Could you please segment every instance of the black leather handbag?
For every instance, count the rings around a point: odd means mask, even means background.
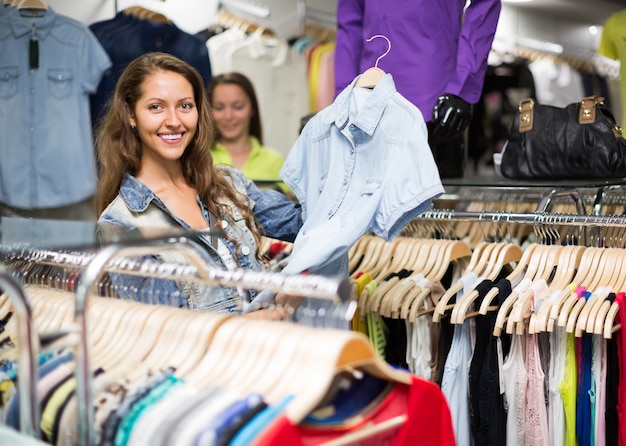
[[[626,178],[626,141],[622,136],[622,129],[616,124],[614,116],[604,104],[604,97],[591,96],[563,108],[539,104],[531,99],[522,100],[512,125],[510,135],[502,154],[501,173],[507,178],[521,180],[545,180],[619,178]]]

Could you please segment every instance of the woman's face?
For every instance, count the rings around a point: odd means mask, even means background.
[[[243,138],[247,138],[249,134],[250,122],[252,115],[252,106],[249,98],[240,86],[232,84],[220,84],[213,89],[213,101],[212,114],[215,124],[220,135],[221,142],[226,142],[235,141]]]
[[[144,82],[141,89],[142,93],[136,103],[131,120],[136,126],[136,130],[142,144],[142,156],[155,158],[160,161],[170,161],[179,160],[195,134],[198,122],[198,111],[196,107],[192,85],[180,74],[168,71],[160,71],[147,77]]]

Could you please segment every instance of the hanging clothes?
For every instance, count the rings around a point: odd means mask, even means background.
[[[91,121],[89,111],[89,94],[94,92],[104,73],[112,64],[102,46],[86,26],[49,8],[33,16],[23,16],[18,8],[5,8],[0,23],[0,118],[0,202],[15,208],[28,209],[55,208],[74,204],[90,198],[95,191],[96,181]]]
[[[113,91],[119,77],[126,66],[137,57],[143,54],[156,51],[165,52],[178,57],[193,66],[201,74],[206,86],[210,82],[212,74],[208,51],[204,39],[198,35],[190,34],[177,27],[174,23],[162,22],[152,22],[147,19],[141,19],[124,11],[119,11],[114,18],[90,24],[89,28],[101,43],[112,61],[112,67],[106,74],[98,86],[97,91],[91,96],[91,110],[94,121],[104,115],[106,103]]]

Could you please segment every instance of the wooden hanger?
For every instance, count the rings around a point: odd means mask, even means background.
[[[586,278],[593,266],[598,261],[601,254],[601,248],[588,248],[584,249],[577,272],[571,282],[573,286],[569,286],[564,289],[560,297],[555,300],[550,309],[550,314],[547,323],[546,328],[548,332],[552,332],[560,317],[561,312],[566,318],[578,297],[574,292],[577,287],[582,283],[586,283]],[[566,311],[561,311],[563,307],[566,307]],[[562,327],[566,324],[564,319]]]
[[[401,281],[386,294],[384,298],[385,303],[384,308],[379,310],[379,314],[391,313],[392,306],[397,309],[400,305],[398,300],[402,298],[402,295],[406,296],[404,290],[407,286],[414,290],[418,289],[418,282],[425,277],[437,262],[437,258],[439,255],[439,251],[445,247],[447,241],[431,239],[419,239],[414,248],[410,253],[412,257],[410,263],[405,264],[408,270],[414,271],[411,277]]]
[[[415,316],[422,307],[425,301],[431,292],[432,284],[441,280],[451,266],[455,264],[462,269],[468,264],[473,253],[466,242],[458,240],[451,240],[442,245],[440,252],[433,256],[437,261],[433,268],[426,272],[426,277],[429,283],[423,287],[414,289],[406,298],[406,305],[401,306],[403,314],[408,314],[409,320],[414,320]],[[434,312],[436,307],[431,307],[427,312]]]
[[[535,286],[531,285],[528,290],[520,294],[511,311],[507,321],[507,333],[512,333],[515,331],[519,334],[523,334],[526,328],[526,321],[530,316],[533,310],[535,295]],[[548,289],[547,285],[549,280],[558,268],[563,247],[559,245],[553,245],[544,250],[545,255],[541,256],[539,269],[536,271],[535,276],[531,278],[534,284],[539,283],[536,281],[542,281],[545,285],[546,290]]]
[[[502,247],[498,250],[494,250],[496,258],[491,262],[491,266],[483,277],[483,279],[494,281],[506,265],[520,260],[523,253],[520,245],[509,243],[502,243]],[[467,317],[481,314],[478,312],[468,313],[471,306],[479,296],[478,291],[474,290],[464,294],[459,300],[452,311],[450,322],[454,324],[462,324]],[[497,287],[494,288],[497,295]]]
[[[314,330],[301,345],[301,350],[310,352],[296,368],[295,380],[287,379],[283,382],[291,384],[288,392],[296,396],[285,409],[286,416],[294,423],[299,423],[316,408],[330,389],[335,376],[342,372],[363,372],[384,380],[403,383],[409,385],[412,381],[409,373],[392,368],[380,358],[365,335],[356,332],[310,329]]]
[[[20,10],[30,9],[37,10],[46,10],[48,9],[48,5],[45,1],[41,0],[22,0],[17,4],[17,8]]]
[[[367,243],[363,258],[363,260],[358,267],[356,271],[363,272],[370,272],[378,268],[378,264],[388,261],[390,253],[393,250],[393,246],[378,236],[372,236],[375,237]]]
[[[619,303],[614,301],[610,306],[605,319],[603,329],[603,337],[606,339],[612,339],[613,333],[621,328],[621,324],[615,324],[615,320],[620,308]]]
[[[585,247],[577,245],[568,245],[563,248],[559,257],[559,262],[554,277],[548,286],[549,298],[544,301],[537,312],[532,312],[530,316],[529,329],[529,333],[538,333],[547,331],[547,324],[552,305],[557,298],[553,296],[553,292],[565,290],[572,281],[577,270],[584,251]]]
[[[427,284],[422,287],[415,287],[408,295],[405,301],[398,303],[402,317],[413,322],[418,314],[434,313],[435,308],[423,309],[424,303],[432,291],[432,284],[441,280],[451,265],[458,263],[459,267],[463,268],[472,254],[470,247],[464,241],[452,240],[441,245],[441,252],[436,255],[438,261],[436,267],[426,273]]]
[[[593,261],[590,263],[588,271],[579,283],[588,291],[595,292],[595,286],[598,282],[598,279],[605,279],[608,283],[606,265],[611,253],[609,248],[594,248],[596,251]],[[588,300],[575,294],[569,297],[563,304],[558,317],[557,324],[562,327],[565,327],[567,332],[574,333],[576,324],[576,320]],[[608,271],[609,276],[613,271]],[[584,269],[583,264],[580,269]]]
[[[349,259],[349,272],[351,276],[355,274],[360,264],[366,261],[365,255],[368,246],[370,242],[376,243],[376,240],[383,242],[385,241],[383,239],[372,234],[365,234],[358,239],[350,248],[348,253]]]
[[[510,281],[513,287],[520,282],[525,275],[527,270],[532,270],[531,264],[533,264],[533,260],[536,250],[538,255],[544,245],[533,243],[524,248],[522,255],[515,267],[507,276],[506,279]],[[485,307],[485,300],[480,309],[480,314],[487,314],[486,311],[482,311],[491,303],[489,301]]]
[[[402,238],[398,237],[394,241],[400,239],[393,252],[393,256],[388,266],[380,271],[373,273],[373,278],[377,281],[379,285],[369,299],[366,308],[366,312],[378,312],[382,314],[382,307],[386,305],[397,292],[397,288],[405,285],[410,278],[403,278],[393,277],[385,281],[384,278],[393,273],[403,269],[412,270],[414,274],[420,273],[421,269],[409,263],[417,263],[414,259],[422,260],[425,256],[419,255],[420,251],[429,243],[421,239]]]
[[[507,277],[514,285],[511,293],[500,306],[496,318],[494,329],[494,336],[499,336],[507,323],[509,319],[509,314],[514,308],[521,293],[526,292],[542,265],[548,263],[547,259],[551,254],[551,247],[554,251],[554,246],[536,244],[532,244],[525,249],[532,247],[531,255],[523,255],[515,269]],[[520,289],[520,284],[528,285],[524,289]],[[513,330],[513,326],[509,326],[509,330]],[[483,310],[482,305],[479,312]]]
[[[470,273],[474,273],[479,277],[488,261],[484,258],[488,258],[491,252],[494,248],[496,244],[483,241],[474,248],[468,264],[461,275],[464,276]],[[460,278],[448,289],[440,299],[435,308],[433,315],[433,321],[437,323],[446,311],[453,308],[455,306],[448,303],[457,293],[463,289],[463,282]]]
[[[589,321],[589,316],[593,307],[600,303],[606,299],[611,291],[610,286],[601,286],[595,288],[590,297],[583,302],[582,308],[579,310],[573,309],[568,320],[566,327],[566,332],[570,333],[574,333],[576,337],[581,337],[584,332],[586,332]],[[592,331],[589,333],[593,333],[593,329]]]
[[[596,314],[602,303],[617,284],[619,276],[619,270],[621,269],[623,249],[619,248],[605,248],[596,273],[589,287],[594,293],[589,297],[576,317],[572,314],[568,320],[567,328],[574,332],[575,336],[580,337],[585,332],[593,333],[594,320]]]
[[[382,55],[378,57],[375,63],[374,67],[369,68],[362,73],[356,83],[354,87],[370,88],[374,88],[380,80],[384,77],[386,73],[382,69],[378,68],[379,61],[389,53],[391,49],[391,42],[386,36],[378,34],[366,39],[366,42],[369,42],[376,38],[382,38],[386,40],[388,44],[388,48]]]

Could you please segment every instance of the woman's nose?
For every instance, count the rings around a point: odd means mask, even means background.
[[[181,122],[181,121],[176,110],[172,110],[168,111],[166,116],[165,119],[165,124],[169,126],[178,126]]]

